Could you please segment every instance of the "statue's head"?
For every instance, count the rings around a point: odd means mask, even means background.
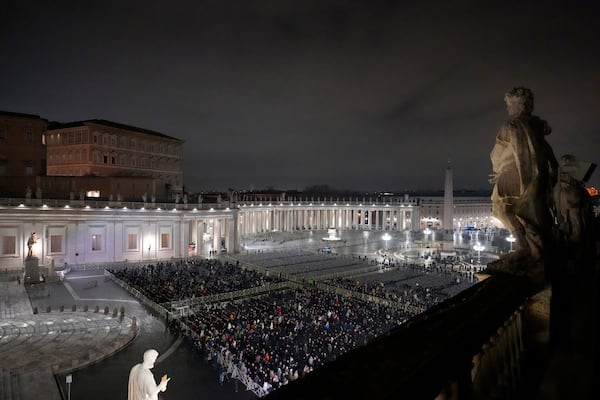
[[[533,112],[534,106],[534,99],[532,91],[530,89],[523,87],[516,87],[510,91],[505,93],[504,99],[506,103],[510,108],[511,105],[515,106],[520,109],[520,113],[529,115]]]
[[[150,350],[145,351],[143,357],[143,364],[148,368],[153,368],[156,360],[158,356],[158,352],[157,351],[153,349],[148,349]]]
[[[561,161],[563,165],[566,165],[576,161],[576,157],[574,155],[570,154],[565,154],[561,156]]]

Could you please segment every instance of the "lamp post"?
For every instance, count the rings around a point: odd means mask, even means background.
[[[477,261],[478,265],[481,265],[480,257],[481,251],[482,251],[486,248],[480,243],[478,242],[474,245],[473,249],[478,252],[478,259]]]
[[[384,239],[385,245],[385,249],[387,250],[388,241],[392,238],[391,237],[388,233],[385,233],[382,237],[383,241]]]
[[[510,243],[510,248],[509,252],[512,252],[513,250],[513,244],[516,240],[516,238],[511,234],[510,236],[505,239]]]
[[[73,374],[68,374],[66,377],[66,383],[68,388],[67,399],[70,400],[71,396],[70,394],[71,394],[72,375]]]
[[[428,237],[432,232],[432,231],[428,226],[423,232],[426,237]]]

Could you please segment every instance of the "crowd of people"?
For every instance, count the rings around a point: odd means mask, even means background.
[[[265,275],[253,270],[241,268],[239,263],[232,263],[212,258],[208,259],[197,258],[167,262],[161,262],[138,267],[113,268],[109,270],[115,277],[135,288],[154,302],[161,304],[175,301],[252,288],[279,281],[278,277]]]
[[[182,322],[191,330],[187,333],[195,350],[208,360],[215,360],[217,350],[227,359],[233,362],[267,393],[307,373],[353,348],[364,344],[408,320],[411,316],[395,308],[385,307],[348,297],[342,297],[329,292],[306,287],[297,289],[275,292],[259,298],[253,298],[237,303],[228,302],[219,307],[201,310],[182,318]]]
[[[425,271],[414,266],[390,266],[385,271],[362,275],[358,278],[337,278],[325,281],[333,290],[322,290],[310,285],[299,287],[294,285],[240,300],[201,305],[185,315],[180,315],[170,319],[168,327],[176,333],[185,335],[194,350],[207,361],[220,368],[219,379],[223,383],[226,369],[217,365],[217,359],[224,360],[227,365],[236,365],[236,370],[246,381],[268,393],[349,351],[399,326],[413,316],[404,305],[409,304],[414,309],[424,310],[472,284],[464,276],[464,271],[455,271],[451,268],[440,267],[434,271]],[[110,270],[114,276],[141,292],[156,304],[257,287],[282,280],[275,271],[300,267],[305,271],[331,265],[331,255],[296,254],[296,259],[285,252],[248,256],[255,266],[263,261],[262,272],[248,268],[244,257],[233,262],[219,259],[193,259],[160,263],[139,267],[128,267]],[[342,296],[337,288],[384,298],[393,302],[388,306],[369,301],[362,296]],[[368,265],[367,260],[358,260],[357,264]]]

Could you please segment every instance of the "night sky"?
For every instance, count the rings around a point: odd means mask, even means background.
[[[548,139],[557,157],[569,153],[582,160],[600,163],[600,7],[593,1],[305,1],[201,1],[49,1],[3,0],[0,27],[1,64],[0,110],[38,115],[51,121],[67,122],[99,118],[156,131],[184,140],[184,184],[188,190],[303,189],[317,184],[338,189],[399,191],[443,188],[445,167],[451,160],[455,189],[492,189],[487,180],[492,168],[489,157],[498,128],[508,119],[502,95],[517,85],[531,88],[535,96],[535,114],[547,120],[554,130]],[[596,171],[589,183],[600,186],[600,170]]]

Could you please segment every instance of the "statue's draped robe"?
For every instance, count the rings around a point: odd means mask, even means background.
[[[553,220],[550,207],[553,187],[556,180],[558,164],[552,150],[544,137],[550,133],[550,129],[546,122],[534,116],[521,116],[506,123],[499,131],[490,156],[492,163],[494,188],[492,194],[493,213],[518,240],[520,247],[530,252],[534,259],[541,257],[544,244],[547,240],[545,231],[551,230]]]
[[[151,371],[140,363],[133,367],[130,372],[128,386],[128,400],[158,400],[158,389],[153,375]]]

